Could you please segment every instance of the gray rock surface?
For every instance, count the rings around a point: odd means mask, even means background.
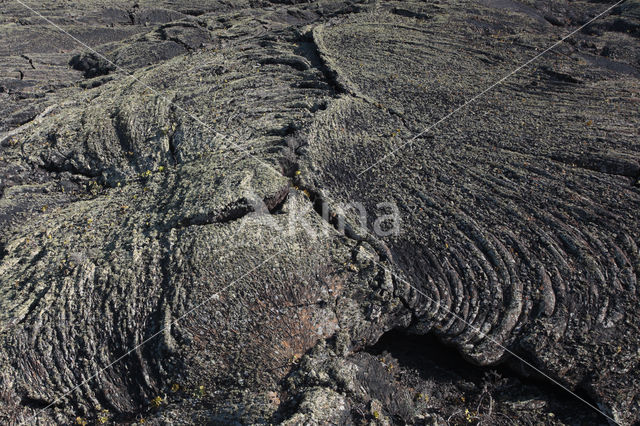
[[[640,174],[640,4],[627,0],[498,85],[494,84],[613,3],[549,1],[418,2],[370,1],[112,1],[0,3],[0,314],[0,422],[7,424],[131,423],[440,424],[579,424],[640,422],[640,343],[638,307]],[[396,205],[399,221],[379,221],[391,212],[379,203]],[[364,223],[347,204],[360,203],[368,214]]]

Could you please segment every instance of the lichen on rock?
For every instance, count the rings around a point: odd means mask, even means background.
[[[640,86],[637,1],[625,1],[533,62],[529,60],[607,7],[591,2],[448,1],[437,3],[384,1],[154,2],[111,2],[109,7],[85,0],[73,7],[55,2],[34,6],[50,23],[18,3],[8,3],[0,14],[4,46],[0,48],[0,98],[0,353],[0,421],[7,424],[92,422],[349,424],[534,423],[568,424],[610,421],[632,425],[640,419],[638,307],[640,175],[638,93]],[[400,218],[395,233],[379,218],[391,216],[381,205],[392,205]]]

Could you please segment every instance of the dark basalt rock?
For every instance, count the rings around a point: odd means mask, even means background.
[[[107,8],[88,0],[73,5],[53,4],[37,10],[94,50],[89,51],[16,2],[2,5],[0,32],[6,42],[0,49],[0,189],[0,420],[3,424],[88,422],[350,424],[532,423],[557,424],[636,423],[640,421],[640,346],[637,279],[640,273],[640,151],[638,2],[629,0],[507,79],[502,78],[607,7],[604,2],[517,2],[278,1],[113,2]],[[398,207],[399,233],[376,232],[385,201]],[[359,203],[367,212],[366,225],[347,204]]]
[[[116,66],[108,62],[96,54],[90,53],[88,54],[79,54],[75,56],[70,60],[69,64],[74,70],[82,71],[85,78],[92,78],[108,74],[112,72],[116,69]]]

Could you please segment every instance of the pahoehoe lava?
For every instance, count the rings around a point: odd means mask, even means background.
[[[473,97],[615,3],[611,2],[551,0],[411,1],[362,0],[112,1],[81,0],[73,3],[4,1],[0,7],[0,415],[2,424],[37,423],[268,424],[639,424],[640,416],[640,321],[637,282],[640,270],[640,1],[626,0],[470,104]],[[399,233],[375,231],[380,202],[396,207]],[[412,138],[464,104],[460,109],[419,138]],[[366,212],[366,220],[345,206],[356,203]]]

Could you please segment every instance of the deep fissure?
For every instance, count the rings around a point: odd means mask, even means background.
[[[497,402],[516,403],[527,399],[539,399],[545,402],[545,407],[561,420],[570,423],[575,416],[586,417],[596,423],[607,424],[606,417],[587,406],[574,395],[578,396],[593,406],[598,406],[597,402],[582,388],[573,389],[571,393],[541,375],[529,367],[518,361],[518,367],[524,369],[525,375],[505,362],[490,366],[478,366],[468,361],[454,348],[445,344],[432,333],[424,335],[411,334],[404,330],[394,329],[385,333],[375,344],[365,348],[365,352],[377,356],[388,354],[397,360],[399,365],[408,372],[416,372],[423,381],[460,382],[471,381],[481,390],[483,382],[490,376],[504,380],[508,383],[522,387],[523,393],[519,399],[508,400],[513,395],[503,395],[498,386],[494,391]]]

